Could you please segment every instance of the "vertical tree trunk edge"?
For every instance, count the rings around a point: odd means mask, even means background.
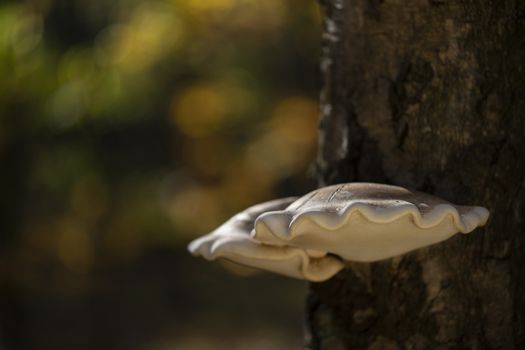
[[[433,193],[454,203],[486,206],[492,212],[488,225],[468,235],[458,235],[446,242],[392,259],[371,264],[348,263],[349,267],[327,282],[310,284],[310,293],[307,304],[308,349],[521,349],[525,347],[525,156],[525,3],[519,1],[447,0],[321,0],[324,25],[321,67],[323,80],[317,170],[320,185],[357,181],[389,183]]]

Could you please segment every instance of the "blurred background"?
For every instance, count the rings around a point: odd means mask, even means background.
[[[311,168],[316,150],[318,76],[317,69],[320,41],[320,16],[316,1],[290,0],[0,0],[0,349],[298,349],[302,346],[303,308],[307,287],[305,283],[224,263],[211,263],[189,256],[185,247],[190,240],[209,231],[238,211],[259,201],[303,193],[315,187]]]

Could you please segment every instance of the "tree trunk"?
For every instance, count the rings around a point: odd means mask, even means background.
[[[324,83],[321,99],[320,146],[318,161],[320,185],[356,181],[390,183],[431,193],[458,204],[486,206],[492,213],[487,226],[468,235],[457,235],[445,242],[392,259],[370,264],[349,263],[347,268],[326,283],[312,283],[308,305],[309,349],[525,349],[525,234],[524,229],[525,175],[525,3],[511,0],[326,0],[321,2],[324,12],[324,41],[321,65]]]

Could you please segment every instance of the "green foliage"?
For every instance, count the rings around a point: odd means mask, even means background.
[[[48,235],[43,241],[51,248],[42,250],[37,261],[54,261],[65,265],[74,260],[64,255],[62,230],[80,232],[87,236],[79,241],[90,246],[81,254],[92,254],[85,266],[86,273],[103,256],[113,258],[133,256],[150,245],[181,244],[213,227],[242,207],[277,194],[290,193],[306,185],[305,173],[314,155],[317,106],[316,100],[317,8],[299,1],[264,0],[153,0],[132,0],[109,2],[100,0],[44,1],[0,3],[0,128],[1,186],[5,191],[2,219],[10,244],[3,247],[24,256],[25,241],[34,235]]]
[[[189,240],[212,229],[240,209],[265,199],[301,193],[314,182],[305,175],[315,155],[317,120],[317,66],[319,39],[317,4],[298,0],[39,0],[0,1],[0,310],[0,347],[13,348],[109,348],[134,348],[142,348],[137,339],[152,341],[152,348],[233,348],[229,339],[235,337],[250,345],[253,337],[275,349],[289,349],[290,326],[301,308],[300,285],[268,276],[245,284],[221,273],[219,265],[205,264],[189,257],[185,247]],[[271,296],[255,305],[245,296],[265,289]],[[216,340],[194,338],[202,329],[218,329]],[[260,317],[247,323],[243,313],[249,304]],[[227,263],[226,270],[242,275],[254,273]],[[218,302],[215,293],[233,295],[230,301]],[[160,335],[160,329],[171,335],[167,341]],[[240,330],[223,338],[228,329]],[[258,330],[250,337],[244,329]],[[92,308],[103,304],[98,315]],[[273,334],[268,340],[262,329]]]

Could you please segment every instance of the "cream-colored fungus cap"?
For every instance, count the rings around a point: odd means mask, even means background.
[[[323,281],[335,275],[344,265],[340,259],[322,252],[311,251],[298,247],[282,245],[274,245],[262,243],[253,238],[251,234],[253,230],[255,219],[262,213],[284,209],[297,198],[295,197],[275,200],[251,207],[233,217],[221,226],[209,234],[192,241],[188,247],[189,251],[196,256],[201,256],[209,260],[214,260],[218,258],[223,258],[244,265],[281,274],[291,277],[313,281]]]
[[[349,261],[371,262],[392,257],[445,240],[458,232],[469,233],[477,227],[485,224],[490,213],[484,207],[454,205],[442,199],[426,194],[391,185],[364,183],[347,183],[321,188],[302,197],[283,210],[267,212],[258,216],[252,236],[255,240],[269,245],[294,247],[331,253]]]
[[[482,207],[454,205],[437,197],[395,186],[369,183],[348,183],[321,188],[300,198],[284,198],[256,205],[236,215],[213,232],[190,243],[189,250],[195,255],[199,255],[209,260],[224,258],[237,263],[309,281],[322,281],[331,277],[344,267],[342,260],[362,262],[372,262],[400,255],[413,250],[443,241],[457,233],[469,233],[477,227],[485,224],[489,215],[488,210]]]

